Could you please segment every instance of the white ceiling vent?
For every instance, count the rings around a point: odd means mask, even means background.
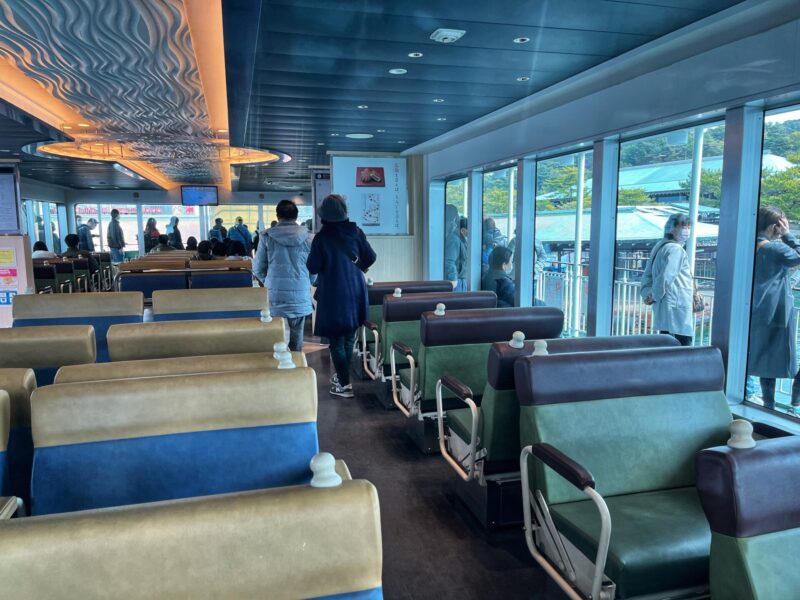
[[[449,29],[442,29],[440,28],[433,32],[429,38],[435,41],[446,44],[454,43],[462,37],[467,32],[463,30]]]

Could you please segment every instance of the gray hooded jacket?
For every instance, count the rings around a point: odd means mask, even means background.
[[[310,287],[311,279],[306,264],[311,245],[311,237],[306,227],[293,222],[284,221],[271,228],[260,233],[259,245],[253,264],[254,273],[269,291],[270,310],[273,315],[294,318],[309,315],[312,311]]]

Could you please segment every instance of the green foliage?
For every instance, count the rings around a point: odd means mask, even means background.
[[[711,169],[702,169],[701,173],[700,194],[700,203],[706,206],[718,208],[720,205],[721,194],[722,176],[721,170]],[[680,187],[689,194],[691,186],[691,176],[680,183]]]
[[[652,200],[645,190],[638,188],[627,188],[618,190],[618,206],[630,206],[650,204],[653,202]]]
[[[620,164],[622,168],[627,167],[662,163],[690,159],[693,153],[694,145],[694,128],[687,131],[685,142],[676,142],[682,132],[674,132],[624,143],[620,146]],[[706,129],[703,139],[703,150],[704,156],[719,156],[723,154],[724,126],[715,126]]]
[[[786,213],[789,220],[796,223],[800,220],[800,166],[794,166],[782,172],[773,172],[766,170],[762,171],[760,201],[762,206],[774,206],[780,208]]]

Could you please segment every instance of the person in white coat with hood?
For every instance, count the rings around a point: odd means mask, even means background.
[[[665,236],[652,248],[641,282],[640,293],[645,303],[653,307],[653,328],[661,333],[671,334],[684,346],[691,346],[695,323],[693,302],[694,298],[694,282],[687,253],[684,247],[691,230],[691,221],[686,215],[678,213],[670,216],[665,226]]]

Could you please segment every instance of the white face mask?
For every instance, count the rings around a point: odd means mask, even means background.
[[[675,236],[675,240],[680,243],[685,243],[689,239],[690,235],[690,227],[682,227]]]
[[[506,274],[510,274],[513,270],[513,264],[511,264],[506,267],[503,268],[503,270]]]

